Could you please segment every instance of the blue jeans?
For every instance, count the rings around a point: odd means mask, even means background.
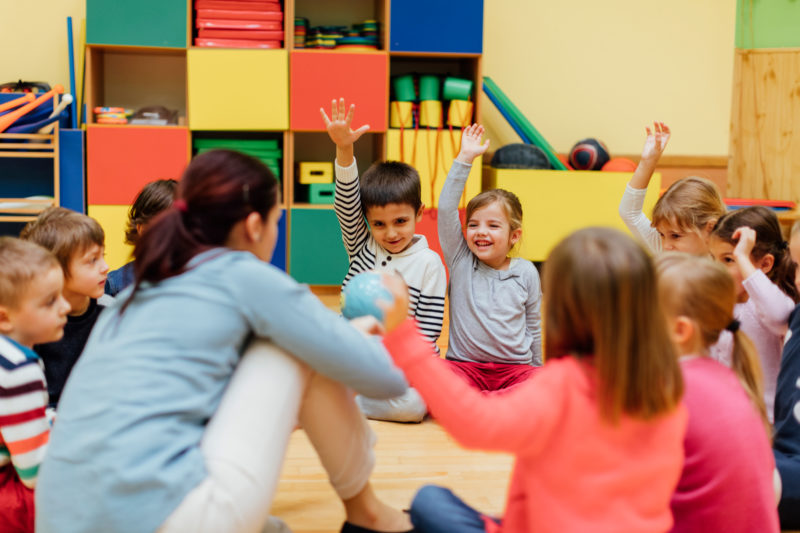
[[[484,515],[467,505],[447,488],[429,485],[419,490],[411,504],[410,517],[416,531],[422,533],[451,533],[455,531],[462,533],[485,533]],[[497,519],[493,521],[500,523]]]

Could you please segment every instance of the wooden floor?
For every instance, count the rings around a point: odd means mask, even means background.
[[[417,489],[426,484],[437,484],[450,487],[467,502],[486,513],[501,514],[505,500],[512,459],[507,455],[465,451],[452,441],[434,421],[427,420],[421,424],[403,424],[369,421],[378,438],[375,449],[376,463],[372,478],[376,491],[383,500],[398,508],[407,508]],[[332,489],[311,445],[302,431],[298,430],[292,435],[272,513],[286,521],[295,533],[329,533],[338,532],[344,519],[343,508]],[[338,292],[315,291],[328,307],[338,311]],[[439,347],[446,347],[447,327],[445,323]]]

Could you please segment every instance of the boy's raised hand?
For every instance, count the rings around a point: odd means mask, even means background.
[[[456,159],[460,162],[467,164],[471,164],[475,158],[485,153],[489,146],[489,140],[487,139],[481,144],[481,139],[485,131],[483,126],[478,124],[473,124],[463,129],[461,143],[460,151]]]
[[[369,130],[369,125],[364,125],[355,130],[351,130],[351,124],[353,119],[355,104],[351,104],[347,112],[344,97],[337,100],[332,100],[331,116],[329,119],[323,108],[320,108],[320,112],[325,123],[327,131],[332,141],[340,148],[344,148],[351,147],[365,132]]]
[[[662,122],[654,122],[652,132],[649,127],[645,127],[647,135],[644,147],[642,153],[642,160],[648,161],[654,163],[658,161],[666,146],[670,137],[670,130],[668,126]]]

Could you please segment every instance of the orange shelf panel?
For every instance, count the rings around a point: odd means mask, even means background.
[[[363,53],[317,53],[313,51],[295,51],[290,54],[290,101],[291,129],[303,131],[324,131],[324,125],[319,112],[320,106],[330,113],[331,99],[344,97],[347,102],[356,104],[355,125],[369,124],[372,131],[385,131],[387,127],[388,93],[388,56],[385,52]]]
[[[88,203],[104,205],[130,205],[145,183],[158,179],[178,179],[188,162],[190,137],[188,128],[168,128],[131,126],[107,127],[100,127],[89,125],[87,129],[87,161]]]

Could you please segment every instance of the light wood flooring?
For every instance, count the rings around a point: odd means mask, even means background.
[[[398,508],[407,508],[417,489],[426,484],[437,484],[450,487],[467,502],[486,513],[502,514],[512,461],[509,455],[464,451],[433,421],[427,419],[421,424],[402,424],[372,421],[370,423],[378,438],[375,449],[376,463],[372,478],[373,485],[380,498]],[[338,532],[344,519],[343,508],[329,484],[317,457],[304,432],[298,430],[292,434],[272,513],[287,522],[295,533],[329,533]],[[314,290],[326,306],[338,311],[338,290]],[[445,313],[445,323],[439,344],[442,349],[446,348],[447,336],[447,313]]]

